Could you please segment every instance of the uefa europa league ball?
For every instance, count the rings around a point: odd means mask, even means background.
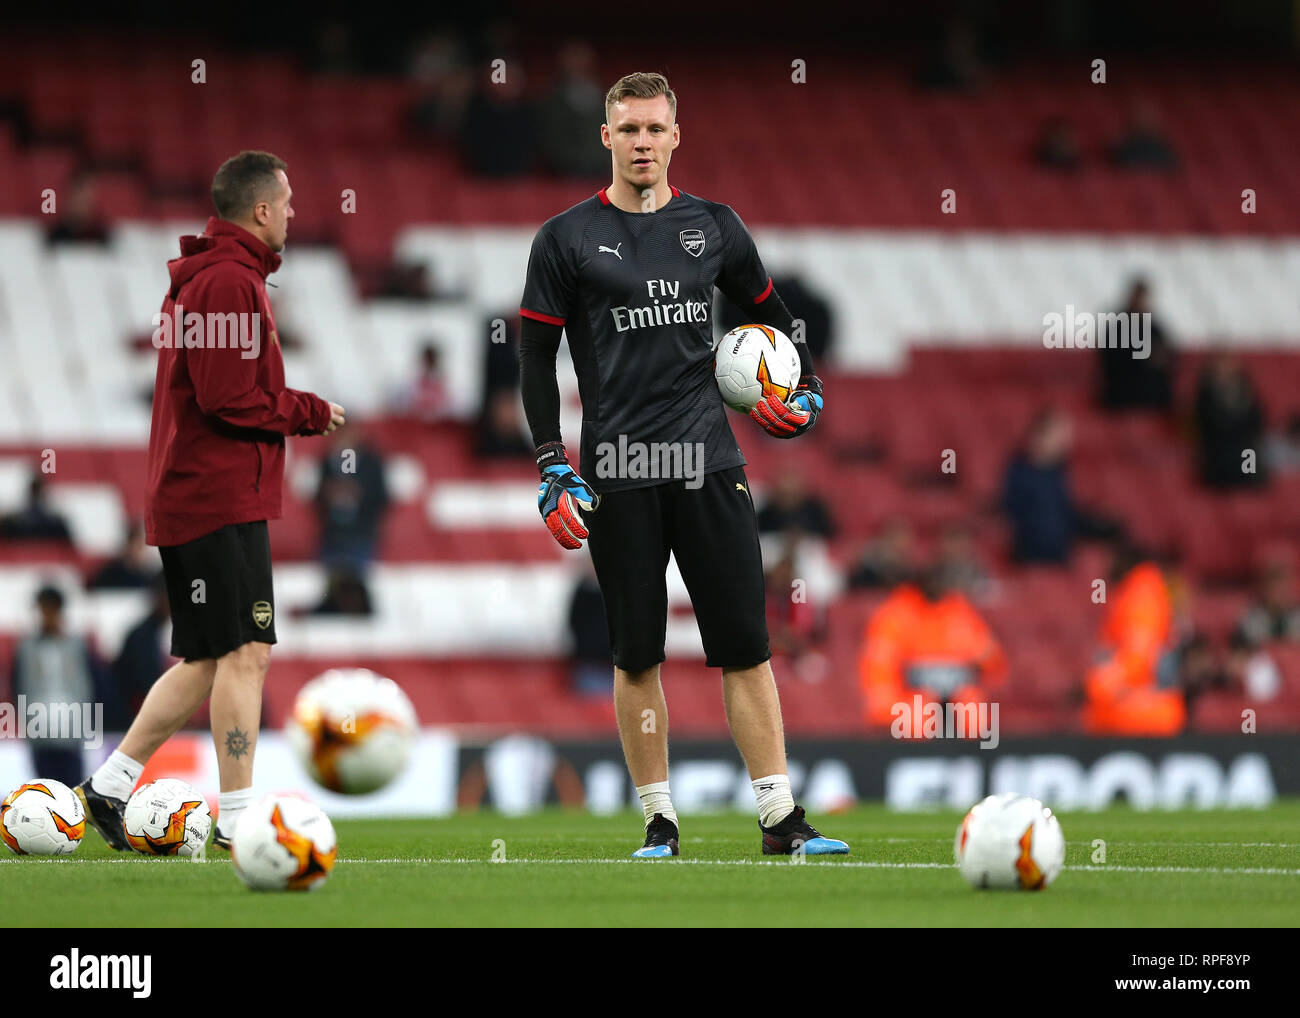
[[[0,802],[0,837],[12,852],[19,855],[52,856],[70,854],[79,846],[85,831],[84,810],[76,794],[64,784],[51,779],[37,779],[19,786]]]
[[[316,890],[323,884],[334,867],[337,853],[336,835],[328,816],[317,806],[306,799],[293,795],[273,796],[264,798],[246,809],[240,818],[232,838],[231,853],[233,868],[242,882],[253,890]]]
[[[986,797],[967,813],[956,834],[954,852],[957,867],[972,886],[981,889],[1041,890],[1053,881],[1064,867],[1065,841],[1058,819],[1037,799],[1012,793]]]
[[[206,844],[212,825],[210,808],[203,796],[191,785],[180,779],[162,778],[140,787],[131,795],[123,814],[123,823],[128,842],[135,851],[151,855],[172,855],[189,857],[200,853]]]
[[[308,682],[298,694],[284,732],[287,738],[310,777],[324,788],[346,794],[361,794],[377,791],[392,782],[407,766],[418,730],[417,715],[408,697],[395,682],[366,669],[333,669]]]
[[[714,352],[714,375],[723,401],[733,409],[747,413],[761,400],[773,393],[786,403],[797,386],[801,371],[800,357],[792,341],[780,331],[767,325],[748,324],[729,331],[719,341]]]

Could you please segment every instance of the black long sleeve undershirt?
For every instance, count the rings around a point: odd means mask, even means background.
[[[560,424],[560,396],[556,373],[556,360],[563,330],[561,326],[550,324],[522,316],[521,324],[519,361],[522,398],[535,449],[550,441],[561,441]]]
[[[522,399],[535,448],[552,441],[561,441],[560,424],[560,397],[555,368],[563,327],[543,322],[524,316],[521,320],[519,363]],[[770,325],[790,336],[794,327],[794,319],[774,289],[760,305],[754,306],[755,318],[760,324]],[[811,355],[806,342],[795,343],[801,362],[801,375],[814,374]]]

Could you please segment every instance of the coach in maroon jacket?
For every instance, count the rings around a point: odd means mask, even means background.
[[[181,256],[169,262],[171,283],[153,334],[159,352],[150,440],[146,524],[148,542],[160,547],[173,618],[172,654],[184,659],[156,681],[118,750],[78,790],[91,823],[115,849],[129,847],[120,814],[149,757],[208,699],[220,774],[219,815],[215,845],[228,847],[235,823],[251,798],[252,761],[261,711],[261,691],[276,633],[267,520],[280,517],[286,435],[325,435],[344,422],[343,408],[310,393],[286,388],[283,361],[264,281],[279,268],[293,209],[285,162],[268,153],[247,151],[225,162],[214,177],[212,192],[217,212],[201,235],[180,238]]]

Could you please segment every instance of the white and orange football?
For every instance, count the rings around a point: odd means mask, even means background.
[[[0,802],[0,837],[12,852],[19,855],[50,856],[70,854],[77,849],[85,834],[85,819],[83,807],[76,795],[68,786],[52,779],[39,779],[20,785]]]
[[[407,766],[418,729],[416,713],[408,697],[395,682],[366,669],[333,669],[308,682],[298,694],[284,733],[307,772],[321,787],[345,794],[363,794],[379,790],[395,779]]]
[[[1041,890],[1055,879],[1064,866],[1065,840],[1058,819],[1037,799],[1012,793],[988,796],[969,810],[958,829],[954,843],[955,861],[964,878],[974,887],[982,889]]]
[[[135,851],[150,855],[191,857],[203,851],[212,825],[211,810],[205,798],[189,783],[177,778],[162,778],[142,786],[133,792],[123,813],[124,827],[128,842]]]
[[[236,875],[253,890],[316,890],[325,882],[334,866],[337,854],[336,834],[328,817],[318,806],[298,796],[271,795],[264,798],[246,809],[236,826],[231,845],[231,858]]]
[[[723,401],[733,409],[748,413],[761,400],[773,393],[785,403],[797,387],[801,371],[800,357],[792,341],[782,332],[770,326],[759,324],[746,324],[725,333],[714,349],[714,375]]]

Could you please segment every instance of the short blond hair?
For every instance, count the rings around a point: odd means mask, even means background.
[[[621,78],[608,90],[605,101],[607,122],[612,119],[612,109],[615,104],[629,98],[637,98],[650,99],[663,94],[669,103],[671,117],[675,121],[677,101],[676,97],[665,76],[656,72],[634,72]]]

